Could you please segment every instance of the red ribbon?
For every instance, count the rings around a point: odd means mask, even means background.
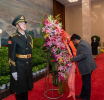
[[[62,32],[59,34],[62,36],[63,42],[64,42],[69,53],[71,58],[74,56],[76,56],[76,47],[75,49],[74,45],[72,41],[70,41],[70,37],[62,28]],[[68,83],[69,91],[70,91],[68,97],[68,98],[72,96],[74,100],[75,100],[75,70],[76,66],[74,62],[72,65],[72,68],[68,79]],[[73,54],[73,56],[70,49],[68,45],[68,42],[72,50]],[[67,39],[67,44],[66,42]],[[77,69],[78,71],[78,68]]]

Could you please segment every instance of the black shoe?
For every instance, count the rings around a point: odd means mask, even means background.
[[[80,94],[81,95],[76,95],[75,97],[79,99],[83,99],[84,97]]]

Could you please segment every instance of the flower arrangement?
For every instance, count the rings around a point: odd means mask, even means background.
[[[98,54],[104,53],[104,49],[101,49],[101,47],[96,48],[98,49]]]
[[[104,52],[104,49],[101,49],[102,52]]]
[[[55,18],[54,19],[52,15],[44,15],[42,19],[41,29],[42,33],[42,34],[44,37],[46,41],[43,46],[47,48],[49,50],[50,50],[51,53],[53,58],[55,58],[51,61],[53,62],[51,63],[58,62],[58,67],[54,69],[56,69],[58,73],[57,77],[58,75],[58,81],[59,83],[63,82],[67,82],[68,81],[68,77],[70,73],[72,67],[72,63],[70,61],[70,56],[66,47],[63,41],[63,39],[61,35],[59,34],[62,33],[62,25],[59,21],[59,15],[55,16],[57,17]],[[65,42],[67,43],[67,39]]]

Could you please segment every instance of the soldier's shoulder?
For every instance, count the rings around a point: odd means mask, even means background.
[[[14,34],[10,35],[10,38],[14,37],[18,35],[18,33],[12,33]]]
[[[13,34],[9,36],[9,40],[15,40],[18,34],[19,33],[13,33]]]
[[[28,34],[26,35],[29,36],[32,40],[32,36]]]

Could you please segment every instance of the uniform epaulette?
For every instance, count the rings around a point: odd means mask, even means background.
[[[32,36],[28,34],[27,35],[32,39]]]
[[[10,37],[13,37],[19,34],[17,33],[12,34]]]
[[[30,44],[33,49],[33,40],[31,35],[27,34],[31,39],[31,40]]]

